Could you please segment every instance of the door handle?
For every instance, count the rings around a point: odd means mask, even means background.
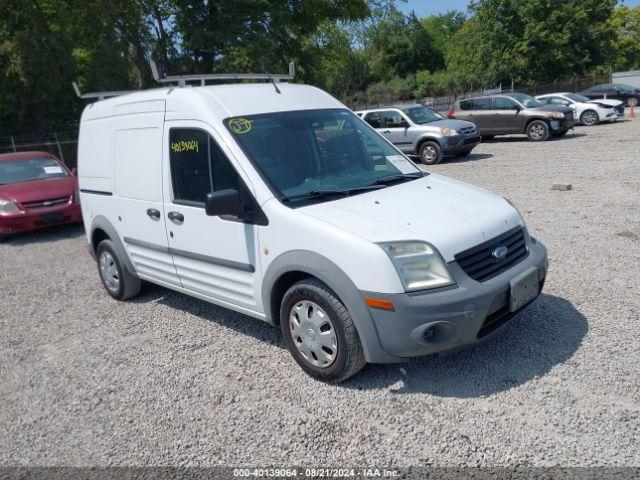
[[[178,212],[172,211],[168,213],[168,218],[173,222],[178,224],[182,224],[184,221],[184,215]]]
[[[392,132],[390,130],[386,130],[381,133],[388,134]]]
[[[161,215],[160,211],[156,209],[150,208],[148,210],[147,208],[146,214],[151,218],[156,220],[160,219]]]

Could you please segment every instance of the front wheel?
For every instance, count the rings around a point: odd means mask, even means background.
[[[533,120],[527,127],[527,135],[530,141],[544,141],[548,138],[549,134],[549,128],[547,124],[543,121],[539,120]]]
[[[419,150],[420,159],[424,164],[429,165],[433,165],[439,163],[442,159],[443,155],[440,147],[437,142],[431,141],[427,141],[422,144]]]
[[[581,114],[580,119],[580,123],[581,123],[586,126],[592,126],[598,124],[600,120],[597,112],[592,110],[586,110]]]
[[[629,97],[626,102],[626,105],[629,107],[637,107],[639,104],[640,103],[640,99],[637,97]]]
[[[331,383],[338,383],[352,376],[365,366],[364,352],[353,321],[345,306],[330,288],[317,279],[308,278],[300,281],[293,285],[285,294],[281,304],[280,315],[280,326],[290,353],[305,372],[314,378]]]

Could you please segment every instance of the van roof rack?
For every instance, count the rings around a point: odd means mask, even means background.
[[[97,98],[98,100],[102,100],[106,98],[110,98],[128,94],[138,92],[138,90],[118,91],[108,91],[96,92],[82,93],[79,88],[76,82],[72,81],[72,86],[78,98],[83,99],[88,99]]]
[[[185,87],[187,82],[200,82],[200,86],[205,86],[206,82],[212,80],[261,80],[275,82],[279,82],[283,80],[294,80],[296,75],[295,66],[294,62],[289,62],[289,72],[286,74],[271,74],[266,71],[262,74],[256,73],[226,73],[204,74],[178,75],[166,75],[165,72],[160,73],[158,67],[154,61],[150,59],[150,65],[153,77],[157,82],[165,84],[177,83],[181,87]]]

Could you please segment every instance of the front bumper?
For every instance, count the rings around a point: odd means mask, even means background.
[[[479,134],[477,132],[469,135],[459,135],[452,137],[443,137],[442,142],[442,150],[445,155],[452,155],[473,149],[479,144],[481,139]]]
[[[575,126],[578,121],[574,118],[568,119],[551,119],[550,124],[551,130],[559,132],[569,130]]]
[[[81,208],[79,203],[74,203],[70,200],[69,202],[61,206],[57,206],[49,208],[41,208],[22,210],[14,213],[6,214],[0,214],[0,234],[7,235],[30,231],[51,226],[64,224],[82,222]]]
[[[392,302],[395,307],[393,311],[370,308],[370,312],[380,340],[381,349],[399,359],[427,355],[455,349],[485,340],[525,309],[527,305],[514,312],[510,311],[509,305],[511,280],[529,270],[537,268],[540,287],[538,293],[540,294],[548,269],[547,253],[545,247],[530,236],[527,241],[530,254],[518,264],[499,275],[484,282],[478,282],[467,276],[455,261],[448,264],[450,271],[458,284],[453,287],[447,287],[432,291],[396,294],[382,294],[363,291],[364,296],[377,298]],[[425,339],[425,332],[431,328],[435,333]]]

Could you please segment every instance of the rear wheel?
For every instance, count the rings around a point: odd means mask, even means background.
[[[586,126],[592,126],[598,124],[600,120],[597,112],[592,110],[586,110],[581,114],[580,119],[580,123]]]
[[[539,120],[533,120],[527,127],[527,135],[530,141],[543,141],[547,139],[549,135],[549,128],[547,124],[543,121]]]
[[[116,252],[114,243],[110,240],[104,240],[99,243],[96,251],[96,255],[98,263],[98,268],[101,280],[105,289],[109,295],[118,300],[125,300],[135,296],[140,292],[141,286],[140,280],[127,271],[123,263]]]
[[[440,147],[437,142],[431,141],[426,141],[420,146],[419,153],[420,159],[422,163],[429,165],[433,165],[439,163],[442,159],[442,152]]]
[[[626,105],[629,107],[637,107],[639,104],[640,103],[640,99],[637,97],[629,97],[626,102]]]
[[[332,383],[340,382],[352,376],[365,366],[364,352],[352,319],[347,309],[335,294],[322,282],[316,279],[310,278],[298,281],[285,294],[281,304],[280,315],[280,326],[290,352],[296,361],[306,373],[317,379]]]

